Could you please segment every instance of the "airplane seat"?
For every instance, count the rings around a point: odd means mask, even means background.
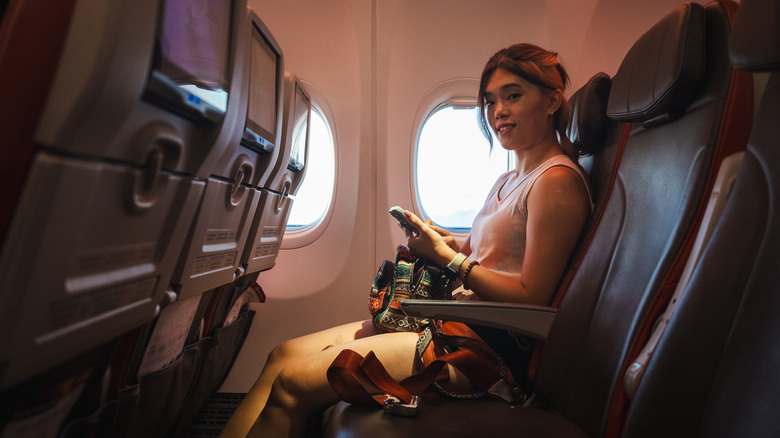
[[[620,377],[626,351],[647,309],[647,305],[666,278],[666,274],[695,223],[713,168],[717,169],[723,149],[739,148],[740,144],[720,144],[720,131],[742,126],[738,117],[729,117],[733,98],[729,96],[732,75],[728,60],[727,41],[730,25],[726,3],[715,2],[705,5],[690,2],[676,8],[639,38],[625,57],[612,80],[607,115],[615,121],[630,124],[613,188],[598,226],[582,260],[569,285],[549,331],[535,377],[535,401],[546,408],[517,409],[493,400],[423,404],[416,418],[395,417],[340,403],[331,417],[326,436],[381,436],[384,430],[390,435],[421,436],[446,432],[453,436],[501,436],[512,430],[524,436],[604,436],[613,388]],[[407,313],[437,318],[441,313],[415,312],[406,304]],[[487,310],[479,318],[488,326],[492,320]],[[523,330],[523,321],[517,321],[517,330]]]
[[[642,36],[628,52],[613,79],[607,114],[610,118],[631,124],[613,192],[593,241],[567,291],[545,345],[535,382],[545,400],[593,436],[603,436],[614,387],[622,376],[627,351],[654,298],[664,287],[677,281],[676,260],[687,259],[687,242],[694,236],[721,160],[733,152],[744,149],[744,135],[750,125],[735,110],[751,99],[752,91],[734,85],[743,78],[734,75],[728,61],[729,16],[733,3],[716,1],[703,6],[695,3],[681,5]],[[723,141],[725,132],[742,131],[737,141]]]
[[[266,184],[257,188],[260,199],[255,220],[250,233],[251,237],[244,250],[242,261],[248,273],[255,273],[271,269],[275,264],[286,228],[293,201],[305,175],[308,152],[311,101],[305,88],[298,77],[293,72],[285,72],[282,105],[282,122],[280,130],[279,154],[273,169],[270,173]]]
[[[135,358],[136,374],[131,373],[117,394],[115,413],[110,424],[111,435],[140,436],[177,436],[193,433],[194,419],[227,375],[249,330],[254,314],[241,305],[247,300],[262,301],[262,291],[254,291],[259,271],[244,258],[246,249],[253,246],[258,238],[267,239],[270,234],[281,237],[283,226],[270,233],[268,227],[258,227],[258,222],[264,219],[265,192],[280,169],[288,164],[291,153],[284,134],[285,89],[283,55],[280,47],[258,16],[242,2],[234,2],[233,23],[238,23],[234,32],[233,85],[230,92],[234,94],[230,144],[219,151],[208,170],[204,193],[173,279],[179,300],[166,307],[150,333],[141,338],[134,356],[144,355],[142,360]],[[161,342],[156,336],[169,308],[185,314],[190,322],[181,355],[172,362],[159,370],[145,368],[146,354]],[[159,332],[164,335],[170,328]]]
[[[0,183],[3,188],[3,195],[0,199],[0,249],[2,247],[11,218],[35,150],[34,141],[34,130],[53,80],[75,1],[51,2],[42,11],[39,6],[18,0],[5,3],[0,26],[0,84],[14,84],[3,88],[3,104],[0,110],[0,130],[3,134],[4,147],[0,148]]]
[[[571,114],[566,133],[575,148],[580,153],[579,163],[588,177],[592,206],[592,211],[582,230],[581,235],[571,255],[557,288],[551,304],[552,308],[558,308],[564,297],[567,289],[584,256],[601,219],[603,211],[612,189],[620,156],[625,145],[624,136],[629,124],[616,122],[606,117],[608,98],[612,82],[610,76],[600,71],[570,97]],[[536,343],[529,365],[529,379],[533,380],[544,343]]]
[[[235,314],[235,318],[206,333],[200,334],[199,322],[201,315],[199,307],[194,323],[188,327],[187,339],[180,355],[170,364],[161,369],[126,380],[113,397],[103,404],[92,416],[102,415],[98,423],[88,416],[76,419],[68,425],[70,434],[64,433],[60,436],[81,437],[84,429],[98,436],[126,437],[147,436],[155,437],[172,436],[188,436],[193,433],[192,424],[199,411],[225,378],[247,334],[254,317],[254,312],[243,310]],[[202,304],[218,298],[218,290],[203,294]]]
[[[156,3],[116,2],[109,6],[77,1],[34,3],[15,1],[8,4],[0,32],[0,77],[5,85],[1,125],[4,139],[0,164],[3,176],[0,227],[0,327],[5,335],[0,339],[0,389],[4,403],[1,423],[7,433],[25,423],[45,424],[36,420],[58,402],[57,410],[66,414],[78,395],[96,379],[100,382],[117,339],[153,319],[166,295],[167,282],[201,189],[199,183],[167,166],[175,165],[177,142],[169,130],[161,129],[154,111],[140,111],[143,115],[130,119],[128,113],[146,104],[138,99],[147,77],[153,28],[158,10]],[[122,15],[122,23],[115,26],[91,25],[111,20]],[[26,407],[19,395],[34,404]]]
[[[730,42],[731,60],[735,67],[753,72],[771,72],[758,107],[741,167],[720,220],[652,357],[629,410],[622,435],[634,437],[680,436],[767,437],[780,435],[780,424],[775,407],[779,404],[780,384],[778,352],[780,345],[780,326],[777,314],[780,305],[778,261],[780,257],[780,212],[777,208],[777,198],[780,191],[780,128],[777,122],[780,116],[780,6],[773,0],[743,0],[736,15]]]
[[[199,412],[226,377],[249,330],[254,314],[242,305],[247,301],[262,301],[265,297],[256,283],[260,269],[246,255],[249,248],[256,249],[257,241],[267,246],[269,237],[280,241],[285,226],[274,220],[282,203],[274,198],[272,214],[266,214],[269,192],[282,199],[285,194],[274,184],[289,164],[292,146],[286,135],[287,113],[294,109],[287,98],[295,83],[285,80],[282,50],[260,18],[241,2],[235,2],[240,10],[233,22],[239,21],[234,69],[241,70],[234,134],[230,146],[222,151],[209,175],[196,219],[190,232],[190,238],[174,277],[180,299],[170,307],[190,306],[194,315],[181,356],[169,366],[157,371],[139,373],[138,378],[128,380],[117,396],[115,413],[110,428],[112,434],[128,435],[179,436],[197,432]],[[154,340],[154,332],[148,338]]]
[[[3,183],[2,224],[9,209],[8,230],[1,224],[3,243],[0,259],[0,326],[6,334],[0,341],[0,387],[3,434],[12,434],[37,423],[51,433],[63,423],[62,436],[107,435],[161,435],[171,430],[204,394],[212,393],[227,373],[254,315],[242,311],[230,325],[221,324],[212,331],[201,331],[201,316],[222,285],[231,284],[237,272],[232,264],[228,276],[186,288],[177,295],[171,288],[180,256],[189,257],[191,229],[203,230],[209,247],[225,253],[228,246],[235,245],[233,261],[239,261],[241,251],[257,201],[250,189],[256,170],[250,154],[237,154],[245,117],[250,32],[246,1],[192,2],[145,0],[121,0],[107,4],[84,1],[55,2],[44,5],[14,0],[3,18],[0,34],[0,78],[10,87],[0,126],[15,147],[4,147],[0,167],[17,167],[22,176],[5,171],[22,186],[17,202]],[[173,311],[181,318],[165,340],[147,349],[154,332]],[[139,373],[143,354],[152,349],[172,356],[154,360],[156,366]],[[204,194],[216,188],[210,199],[223,210],[211,209],[200,223],[192,218],[207,209]],[[213,267],[217,260],[194,256],[197,267]],[[195,68],[180,46],[199,51]],[[188,17],[208,15],[209,23],[192,26]],[[200,93],[218,97],[210,104]]]
[[[172,279],[172,288],[178,293],[178,299],[184,299],[233,282],[245,273],[241,265],[241,254],[247,241],[258,204],[258,197],[253,187],[265,170],[265,150],[246,147],[242,141],[249,99],[251,66],[251,21],[245,3],[241,2],[229,11],[232,24],[230,35],[232,55],[228,64],[231,74],[229,92],[231,107],[223,128],[229,135],[224,147],[217,148],[208,156],[203,168],[205,187]],[[202,49],[204,37],[191,43],[180,36],[184,41],[196,47],[188,49],[196,53]],[[220,41],[219,31],[205,36],[216,43]],[[210,14],[225,13],[211,9]],[[263,102],[272,106],[275,102]],[[177,8],[173,2],[171,8]]]
[[[571,110],[570,119],[566,131],[567,136],[582,157],[589,157],[600,152],[605,143],[604,138],[607,124],[606,109],[612,79],[605,72],[599,72],[592,77],[568,99]]]
[[[624,143],[621,136],[627,124],[616,122],[606,117],[608,98],[612,82],[610,76],[600,71],[569,98],[571,114],[566,134],[580,155],[579,163],[588,176],[593,207],[590,215],[584,227],[579,241],[571,257],[553,300],[552,306],[557,308],[562,300],[569,282],[577,268],[601,217],[612,187],[616,170]]]

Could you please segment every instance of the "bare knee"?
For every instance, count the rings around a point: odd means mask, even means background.
[[[283,366],[291,361],[294,361],[308,355],[308,353],[303,351],[298,345],[297,339],[290,339],[282,342],[273,348],[267,359],[267,364],[275,363]]]
[[[305,409],[304,402],[307,398],[299,375],[288,367],[280,371],[273,382],[268,404],[273,406],[278,409],[281,409],[289,413],[293,413],[297,411],[301,411]]]
[[[288,345],[289,341],[285,341],[276,345],[269,354],[267,359],[267,363],[273,362],[277,362],[282,360],[290,354],[290,349]]]

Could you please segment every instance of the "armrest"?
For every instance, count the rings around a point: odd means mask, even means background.
[[[507,330],[542,340],[546,339],[557,312],[555,308],[544,306],[478,301],[419,300],[401,300],[401,306],[406,315],[461,322]]]

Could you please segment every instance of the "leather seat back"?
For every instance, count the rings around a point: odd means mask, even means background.
[[[780,5],[774,0],[743,0],[738,11],[731,40],[731,60],[736,67],[754,71],[771,71],[755,120],[741,168],[720,221],[701,259],[640,384],[626,423],[624,436],[779,436],[780,428],[776,409],[780,402],[780,359],[777,354],[780,349],[780,293],[780,213],[777,209],[777,198],[780,193],[780,71]]]
[[[719,135],[725,125],[742,123],[729,116],[727,103],[732,75],[727,48],[730,23],[724,6],[717,2],[704,6],[694,3],[681,5],[642,36],[627,54],[613,80],[607,116],[631,124],[612,193],[585,256],[570,283],[542,354],[536,381],[536,390],[553,408],[594,436],[604,435],[612,392],[621,376],[626,352],[655,295],[667,279],[667,274],[688,236],[695,232],[695,220],[713,168],[717,169],[722,150],[740,145],[721,145]]]
[[[571,114],[566,134],[580,154],[579,163],[588,176],[593,206],[592,212],[583,230],[580,240],[571,257],[570,261],[553,300],[552,307],[559,307],[569,283],[582,259],[602,216],[606,203],[609,198],[624,144],[621,137],[626,124],[614,121],[606,117],[607,104],[612,81],[606,73],[600,72],[595,75],[569,98]]]

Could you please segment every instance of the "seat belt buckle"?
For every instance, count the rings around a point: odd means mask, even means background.
[[[413,396],[411,403],[407,404],[403,403],[400,399],[390,395],[387,395],[383,403],[383,412],[401,416],[410,417],[417,415],[419,408],[419,396]]]

